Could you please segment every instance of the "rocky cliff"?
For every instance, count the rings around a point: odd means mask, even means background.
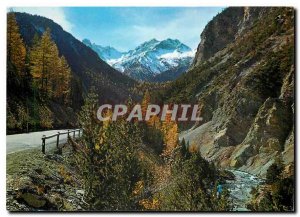
[[[205,28],[201,35],[201,39],[192,68],[172,84],[164,94],[164,98],[174,102],[191,101],[199,102],[199,112],[203,119],[202,123],[196,123],[193,128],[182,133],[181,137],[193,144],[198,146],[203,156],[222,167],[239,169],[264,176],[269,166],[278,158],[282,159],[286,165],[292,164],[294,160],[294,51],[294,8],[239,8],[228,8],[214,18]]]
[[[203,61],[208,59],[216,53],[221,50],[225,48],[228,44],[233,43],[238,36],[243,34],[244,31],[251,29],[252,25],[258,20],[263,18],[263,17],[271,8],[263,7],[257,8],[259,7],[232,7],[226,9],[207,24],[204,30],[201,34],[201,41],[198,46],[196,55],[194,60],[193,65],[197,65]]]

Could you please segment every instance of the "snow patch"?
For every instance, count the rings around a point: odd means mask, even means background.
[[[180,53],[182,52],[178,52],[176,49],[174,52],[164,54],[160,56],[160,58],[167,59],[178,59],[190,57],[193,58],[195,56],[195,52],[197,51],[193,50],[191,51]]]

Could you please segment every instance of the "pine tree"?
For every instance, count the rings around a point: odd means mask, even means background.
[[[121,119],[116,122],[108,121],[104,123],[97,123],[95,113],[97,110],[97,95],[90,92],[79,116],[79,120],[84,132],[82,139],[85,148],[84,155],[78,165],[83,174],[86,192],[85,196],[85,200],[89,205],[88,210],[135,210],[139,208],[138,201],[138,196],[136,190],[137,183],[143,183],[143,189],[148,187],[146,179],[147,175],[138,157],[137,152],[141,142],[141,136],[138,127],[138,123],[130,123]],[[107,115],[111,115],[108,111]]]
[[[183,138],[180,143],[180,153],[182,158],[186,158],[190,157],[189,146],[190,145],[186,143],[184,138]]]
[[[184,140],[179,145],[179,147],[174,150],[174,155],[172,155],[173,160],[171,162],[171,178],[168,184],[160,193],[161,209],[165,211],[227,211],[232,208],[228,199],[230,197],[226,188],[218,199],[216,196],[217,171],[212,163],[210,163],[203,158],[199,152],[189,153]]]
[[[98,95],[95,93],[95,89],[96,88],[92,87],[86,98],[81,110],[78,116],[78,121],[84,132],[82,138],[85,145],[85,146],[89,152],[93,153],[94,151],[95,145],[99,143],[99,134],[101,125],[97,122],[97,118],[96,114],[98,103]]]

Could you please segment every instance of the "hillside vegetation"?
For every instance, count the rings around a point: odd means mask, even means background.
[[[199,114],[204,120],[200,123],[196,123],[194,127],[182,134],[186,141],[197,144],[202,154],[207,158],[212,160],[222,167],[239,168],[265,177],[268,168],[274,161],[278,157],[283,159],[285,166],[293,162],[294,133],[294,126],[293,122],[294,110],[294,10],[290,8],[249,8],[228,8],[214,18],[206,27],[202,34],[202,40],[198,48],[193,67],[178,79],[170,84],[167,90],[157,92],[154,98],[162,98],[162,101],[177,102],[198,102],[200,109]],[[212,50],[206,51],[210,45]],[[231,33],[231,38],[226,34]]]

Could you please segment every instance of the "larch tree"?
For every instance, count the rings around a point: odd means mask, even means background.
[[[141,108],[143,117],[145,117],[147,110],[148,106],[150,103],[151,98],[150,95],[149,91],[147,90],[144,95],[141,105]]]
[[[57,69],[56,69],[50,79],[52,84],[53,90],[53,96],[57,99],[64,103],[68,103],[69,98],[70,94],[70,86],[71,74],[71,70],[64,56],[62,56],[62,57],[58,59]]]
[[[20,34],[19,29],[14,13],[11,12],[7,14],[7,59],[15,66],[17,71],[17,75],[20,76],[24,75],[25,69],[25,67],[26,49]]]
[[[33,78],[39,89],[44,91],[48,93],[48,81],[50,77],[50,74],[52,74],[51,70],[53,69],[54,65],[53,59],[54,60],[54,56],[59,54],[58,53],[57,48],[55,44],[52,40],[51,38],[50,29],[47,29],[43,34],[38,42],[34,44],[33,48],[31,49],[30,56],[30,71]]]
[[[163,153],[164,156],[169,157],[174,149],[177,147],[179,140],[178,135],[178,126],[176,122],[171,120],[171,114],[167,114],[166,117],[165,121],[162,122],[162,129],[161,129],[163,134],[165,147]]]
[[[30,71],[32,76],[34,80],[35,85],[41,90],[45,92],[49,97],[53,97],[58,100],[66,102],[69,97],[70,82],[71,76],[71,70],[64,56],[59,57],[59,52],[57,47],[55,43],[51,38],[51,33],[49,27],[43,34],[39,40],[35,39],[35,43],[34,43],[30,53]]]

